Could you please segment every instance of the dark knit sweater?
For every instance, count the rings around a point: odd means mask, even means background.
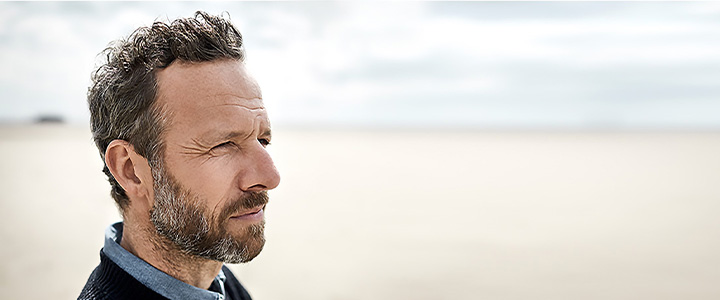
[[[126,272],[100,251],[100,264],[92,273],[89,278],[78,299],[149,299],[167,299],[144,285]],[[225,300],[249,300],[252,298],[228,268],[223,265],[222,269],[226,277],[224,285],[225,289]]]

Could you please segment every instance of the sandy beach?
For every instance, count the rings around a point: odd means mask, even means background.
[[[720,133],[483,131],[361,130],[305,130],[277,127],[271,151],[283,179],[278,189],[272,191],[267,213],[267,244],[262,254],[249,264],[231,266],[255,299],[344,299],[720,299],[720,181]],[[102,164],[87,127],[66,125],[0,126],[0,299],[75,299],[93,268],[97,265],[105,227],[120,219],[101,170]]]

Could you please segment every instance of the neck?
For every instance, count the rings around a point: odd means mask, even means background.
[[[203,289],[208,289],[219,272],[222,266],[221,262],[202,258],[192,255],[183,252],[172,242],[157,232],[152,224],[144,224],[144,226],[125,218],[123,233],[120,245],[128,251],[163,272],[177,279],[194,286]]]

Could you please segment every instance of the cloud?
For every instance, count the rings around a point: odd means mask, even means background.
[[[277,123],[380,124],[486,124],[498,126],[557,124],[564,126],[582,126],[587,123],[648,124],[694,124],[720,126],[703,112],[715,107],[712,101],[718,94],[716,83],[720,76],[720,30],[717,5],[706,3],[636,3],[518,2],[438,3],[420,2],[346,3],[311,2],[293,3],[182,3],[167,4],[141,3],[2,4],[3,24],[14,24],[8,30],[0,29],[0,62],[10,67],[0,71],[0,84],[11,88],[2,92],[32,101],[14,103],[24,109],[8,110],[1,117],[46,107],[69,107],[62,112],[84,119],[84,94],[95,55],[111,41],[155,20],[190,15],[199,8],[215,13],[228,11],[245,36],[249,67],[262,86],[267,103]],[[686,121],[666,117],[673,106],[685,112]],[[50,105],[47,99],[52,94],[52,99],[69,105]],[[698,117],[689,116],[695,110]]]

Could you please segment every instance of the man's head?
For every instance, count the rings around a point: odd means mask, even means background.
[[[244,52],[240,33],[225,19],[199,12],[192,18],[175,20],[170,24],[157,22],[148,28],[140,28],[127,38],[106,49],[107,62],[96,71],[88,95],[93,136],[106,165],[104,169],[112,187],[112,194],[125,219],[144,218],[153,224],[156,233],[172,242],[178,249],[195,256],[229,262],[249,261],[259,253],[264,243],[263,230],[263,210],[267,200],[266,191],[278,186],[279,176],[265,148],[270,141],[270,127],[258,84],[248,75],[243,63]]]

